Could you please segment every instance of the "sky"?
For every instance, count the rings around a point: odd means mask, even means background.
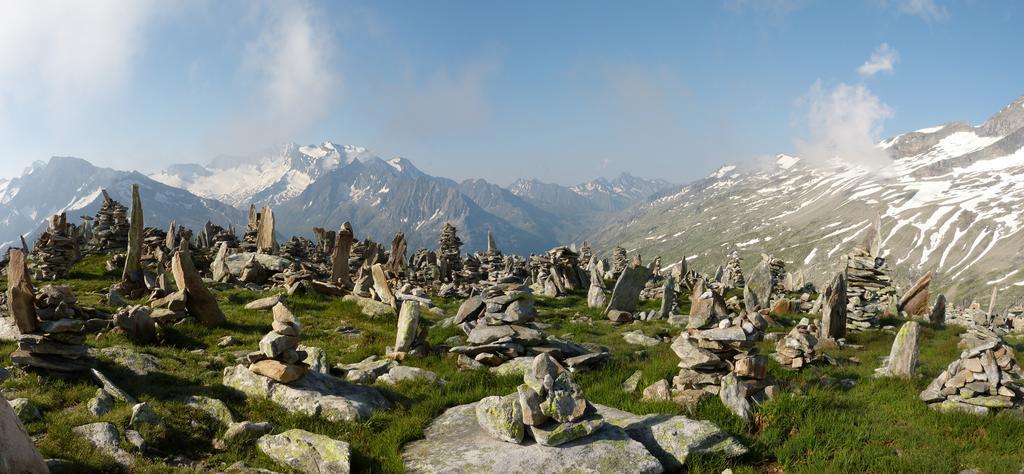
[[[1024,93],[1024,66],[1018,48],[1024,3],[974,0],[762,0],[612,2],[600,1],[434,1],[306,2],[300,1],[0,0],[0,163],[0,179],[19,175],[30,163],[56,155],[82,157],[98,165],[153,173],[173,163],[205,163],[217,155],[244,155],[286,142],[305,144],[329,142],[366,146],[385,158],[404,156],[428,173],[458,179],[477,177],[504,185],[524,176],[567,185],[624,172],[682,183],[705,176],[723,164],[783,153],[874,162],[885,159],[872,144],[889,136],[952,121],[980,122]]]

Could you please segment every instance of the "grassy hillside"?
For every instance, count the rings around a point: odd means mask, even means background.
[[[539,299],[540,320],[553,326],[546,332],[611,347],[613,356],[601,369],[576,376],[589,400],[638,413],[677,413],[714,421],[751,448],[747,456],[734,460],[691,457],[686,464],[694,472],[720,472],[728,466],[736,472],[952,472],[974,467],[986,472],[1018,472],[1024,465],[1024,418],[1006,413],[991,417],[935,413],[916,397],[929,381],[957,355],[958,328],[923,328],[920,376],[912,380],[875,379],[870,377],[892,342],[893,332],[876,332],[851,336],[863,349],[831,351],[841,365],[811,367],[799,373],[784,371],[772,362],[771,373],[783,384],[784,393],[758,408],[750,424],[731,415],[716,398],[705,401],[691,414],[671,402],[644,402],[638,394],[624,394],[619,385],[638,368],[645,374],[641,387],[676,374],[678,360],[666,343],[650,349],[623,343],[621,332],[639,329],[652,336],[677,335],[680,329],[654,322],[615,327],[585,306],[585,294],[557,300]],[[215,451],[209,443],[226,429],[211,417],[187,407],[179,400],[191,394],[219,398],[229,406],[237,420],[272,421],[276,432],[297,427],[351,443],[354,472],[401,472],[400,445],[420,437],[427,424],[447,408],[491,395],[511,393],[521,381],[518,377],[498,377],[487,371],[459,372],[453,358],[437,355],[404,362],[436,372],[449,383],[442,388],[426,383],[405,383],[393,388],[379,387],[398,407],[358,423],[335,423],[308,416],[291,414],[269,401],[245,398],[220,385],[223,368],[236,364],[236,356],[255,349],[260,338],[270,329],[270,314],[242,309],[245,303],[265,295],[227,287],[214,290],[231,324],[214,330],[190,323],[165,329],[167,339],[161,346],[135,346],[119,334],[88,338],[87,345],[96,348],[119,346],[160,357],[160,371],[139,377],[100,355],[98,368],[139,400],[152,403],[165,424],[140,430],[150,445],[166,455],[159,457],[138,456],[133,471],[219,470],[241,460],[250,466],[286,471],[256,449],[253,441],[228,445],[226,451]],[[44,419],[26,425],[44,456],[69,459],[79,471],[119,471],[119,466],[72,433],[71,428],[95,421],[85,407],[99,385],[87,378],[73,381],[55,380],[16,371],[0,387],[5,398],[27,397],[41,409]],[[314,295],[289,298],[288,305],[303,323],[303,344],[324,348],[331,364],[355,362],[371,355],[383,355],[385,345],[393,344],[395,320],[372,320],[361,315],[356,305]],[[115,281],[116,275],[104,272],[102,258],[93,257],[77,265],[67,284],[72,286],[83,305],[101,307],[99,290]],[[127,430],[131,407],[120,403],[102,419]],[[459,334],[456,328],[434,328],[430,331],[431,344]],[[9,355],[15,344],[0,342],[0,367],[10,366]],[[231,334],[242,344],[225,348],[217,347],[218,340]],[[362,333],[350,337],[334,330],[341,326],[356,326]],[[459,301],[440,301],[447,314],[452,315]],[[570,323],[576,314],[592,317],[593,323]],[[762,351],[771,352],[771,344],[762,343]]]

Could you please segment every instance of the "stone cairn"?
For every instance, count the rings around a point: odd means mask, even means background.
[[[21,334],[18,340],[18,347],[11,355],[11,361],[17,366],[47,371],[57,374],[71,374],[87,371],[92,364],[84,343],[84,322],[80,319],[74,319],[74,311],[62,301],[51,307],[47,301],[47,310],[37,312],[35,292],[26,265],[24,252],[19,249],[11,249],[8,270],[8,283],[7,298],[9,310]],[[43,294],[43,300],[50,298],[50,290]],[[62,296],[63,291],[54,290]],[[40,316],[48,318],[40,321]]]
[[[630,263],[624,248],[620,246],[613,247],[612,258],[612,268],[613,278],[618,278],[618,276]]]
[[[451,223],[445,223],[440,235],[437,256],[442,278],[446,281],[452,281],[456,273],[462,270],[461,249],[462,243],[461,239],[457,236],[456,229]]]
[[[921,400],[942,411],[956,410],[979,414],[985,414],[992,410],[1021,408],[1024,404],[1024,389],[1021,382],[1024,377],[1024,370],[1017,364],[1013,349],[1001,340],[994,340],[965,351],[941,373],[929,385],[920,395]]]
[[[482,294],[468,298],[461,306],[451,322],[459,327],[467,336],[466,344],[450,348],[450,353],[458,355],[458,365],[465,369],[473,369],[485,366],[495,367],[521,357],[548,353],[573,371],[583,369],[599,362],[607,357],[607,353],[591,351],[577,344],[546,335],[533,321],[537,315],[532,292],[528,287],[518,284],[497,284],[484,289]]]
[[[34,276],[38,279],[49,280],[65,277],[73,264],[77,262],[81,257],[78,232],[74,225],[67,223],[66,213],[61,213],[51,217],[48,229],[39,236],[32,251]]]
[[[590,271],[589,265],[594,255],[591,247],[587,241],[583,241],[579,251],[579,261],[583,263],[588,266],[583,269],[586,271]]]
[[[737,314],[729,312],[721,295],[705,288],[703,281],[699,279],[693,290],[691,308],[688,326],[670,345],[680,360],[680,373],[673,379],[674,397],[685,404],[695,403],[707,394],[717,394],[730,409],[739,416],[749,419],[750,412],[749,398],[759,399],[768,386],[766,357],[758,353],[756,343],[762,339],[768,323],[761,313],[752,311]]]
[[[797,370],[818,360],[819,356],[815,349],[818,343],[817,335],[818,329],[815,323],[803,317],[793,329],[776,343],[776,352],[771,355],[779,364],[788,369]]]
[[[128,208],[113,200],[104,189],[102,193],[104,201],[96,215],[94,224],[92,228],[92,249],[97,252],[104,253],[112,251],[122,251],[127,249],[129,228],[128,213]]]
[[[524,374],[524,383],[518,387],[516,393],[505,396],[490,396],[479,401],[475,410],[478,424],[491,436],[505,442],[520,444],[527,440],[527,434],[538,444],[544,446],[558,446],[591,435],[604,426],[605,420],[590,409],[581,387],[573,381],[571,374],[548,355],[542,354],[534,358]]]
[[[273,317],[272,330],[263,337],[259,344],[259,351],[248,354],[249,370],[256,374],[269,378],[277,382],[288,384],[300,379],[306,374],[309,366],[303,362],[307,357],[306,352],[298,350],[301,333],[301,328],[299,320],[284,304],[279,302],[272,309]]]
[[[745,281],[741,266],[742,261],[737,251],[734,251],[729,254],[726,265],[723,271],[723,276],[721,283],[728,289],[737,288],[741,288],[745,286]]]
[[[533,274],[534,286],[536,290],[542,292],[545,296],[554,297],[563,296],[587,286],[588,279],[579,265],[579,255],[566,246],[559,246],[549,251],[544,255],[530,257],[529,265]]]
[[[892,284],[884,258],[872,256],[868,251],[858,246],[853,252],[846,256],[846,267],[848,315],[847,325],[850,330],[861,330],[878,327],[881,316],[891,307],[895,297],[895,289]]]

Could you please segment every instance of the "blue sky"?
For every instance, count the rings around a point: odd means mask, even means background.
[[[869,154],[872,140],[953,120],[979,122],[1024,93],[1019,31],[1024,20],[1021,3],[972,0],[763,1],[743,0],[685,2],[515,1],[240,2],[187,0],[182,2],[41,0],[7,3],[0,31],[0,178],[16,175],[31,162],[55,155],[80,156],[100,165],[151,172],[175,162],[205,162],[216,155],[250,153],[280,142],[317,143],[326,140],[366,146],[386,157],[405,156],[429,173],[460,179],[478,176],[504,185],[521,176],[568,184],[624,171],[681,182],[701,177],[723,164],[781,152],[804,155],[838,154],[853,160]]]

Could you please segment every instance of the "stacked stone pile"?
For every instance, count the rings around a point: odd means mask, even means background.
[[[818,340],[816,336],[818,332],[817,326],[806,318],[802,318],[793,329],[776,343],[776,352],[771,355],[779,364],[786,368],[797,370],[818,360],[819,355],[816,351]]]
[[[482,399],[475,407],[477,421],[486,433],[498,440],[521,445],[529,436],[541,446],[558,446],[591,435],[605,425],[605,420],[591,409],[580,386],[573,381],[571,374],[548,355],[542,354],[535,357],[524,373],[524,383],[518,387],[516,393],[505,396],[493,396]]]
[[[533,322],[537,314],[532,293],[528,287],[516,284],[497,284],[484,289],[482,294],[468,298],[461,306],[451,322],[459,326],[467,336],[466,344],[450,348],[450,352],[458,355],[460,367],[471,368],[483,366],[497,367],[518,358],[546,353],[560,361],[571,370],[580,370],[597,363],[607,357],[607,352],[595,352],[577,344],[547,335]]]
[[[445,223],[440,235],[437,255],[441,276],[446,281],[451,281],[456,273],[462,269],[461,251],[462,241],[457,235],[456,228],[449,223]]]
[[[783,297],[785,292],[784,281],[786,273],[784,261],[771,255],[762,254],[762,259],[745,279],[745,288],[750,290],[750,294],[756,299],[750,301],[763,308],[772,308],[776,299]]]
[[[76,373],[88,370],[91,365],[91,360],[84,345],[84,330],[85,324],[82,320],[73,318],[74,310],[61,301],[55,305],[59,310],[38,312],[36,308],[36,297],[26,265],[24,252],[18,249],[11,249],[7,275],[8,279],[7,301],[9,310],[20,332],[17,349],[11,353],[11,362],[20,367],[37,369],[60,374]],[[58,291],[51,290],[44,293],[43,299],[56,298]],[[40,321],[40,315],[48,318]]]
[[[65,277],[73,264],[77,262],[81,257],[78,231],[74,225],[67,223],[66,212],[51,217],[48,229],[39,236],[32,251],[33,259],[33,270],[36,279],[51,280]]]
[[[97,212],[92,230],[92,250],[99,252],[122,251],[127,249],[129,228],[128,213],[128,208],[113,200],[104,189],[102,193],[104,201],[100,208]]]
[[[272,330],[263,337],[259,344],[259,351],[250,353],[248,359],[250,363],[249,370],[256,374],[269,378],[277,382],[288,384],[300,379],[306,374],[309,366],[303,362],[307,357],[306,352],[298,350],[301,336],[301,326],[299,320],[283,303],[279,302],[272,309],[273,317]]]
[[[619,245],[613,248],[611,265],[612,265],[611,271],[613,274],[612,278],[617,278],[620,273],[626,268],[629,263],[625,249]]]
[[[873,256],[866,250],[858,246],[853,252],[846,256],[847,301],[848,307],[847,318],[847,327],[852,330],[862,330],[879,326],[878,320],[895,304],[895,292],[884,258]]]
[[[721,281],[726,288],[741,288],[745,286],[745,280],[741,266],[742,260],[737,252],[734,251],[729,254],[726,265],[723,271],[723,277]]]
[[[561,246],[550,250],[544,255],[530,257],[529,266],[536,290],[550,297],[563,296],[587,286],[588,279],[580,267],[579,262],[579,255],[566,246]]]
[[[993,410],[1006,409],[1018,409],[1024,405],[1024,389],[1022,385],[1024,371],[1017,363],[1013,349],[1001,340],[994,340],[965,351],[954,361],[920,394],[920,398],[934,408],[942,410],[958,410],[972,413],[983,414]]]
[[[719,395],[734,412],[743,417],[750,416],[749,398],[758,399],[768,385],[767,374],[767,359],[759,353],[755,345],[761,340],[768,323],[759,312],[729,313],[722,297],[713,291],[704,290],[703,282],[699,281],[694,290],[688,327],[673,342],[671,347],[680,359],[680,372],[673,380],[674,398],[688,403],[697,401],[706,393]]]

